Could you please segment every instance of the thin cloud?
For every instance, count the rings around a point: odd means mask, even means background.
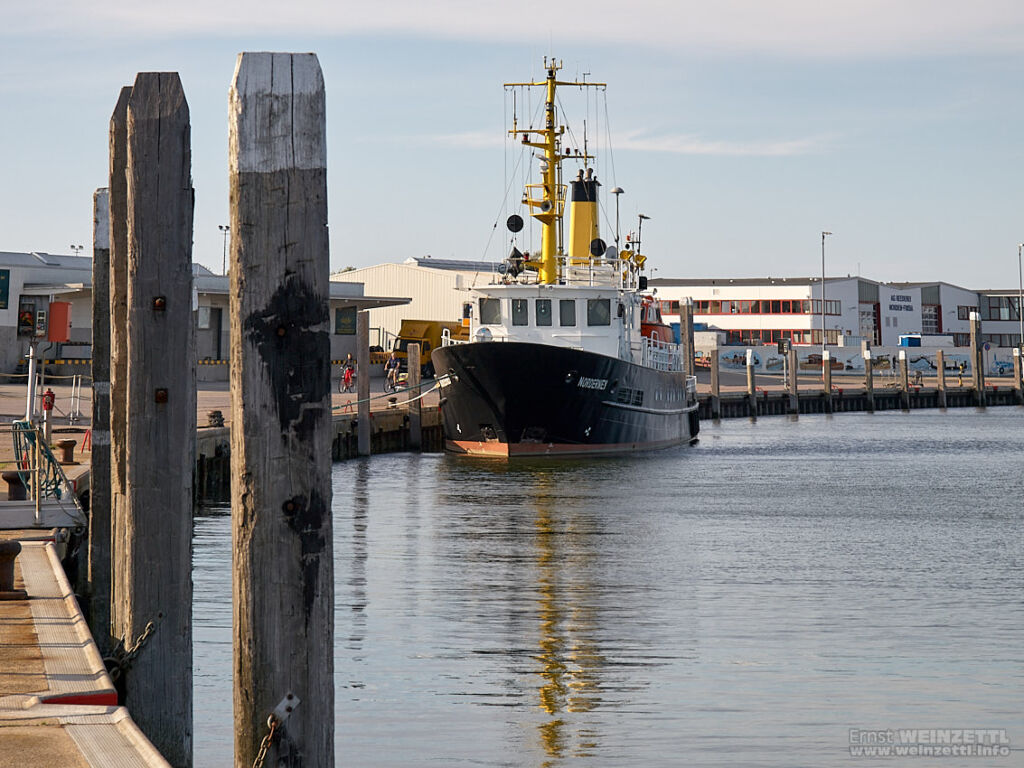
[[[178,0],[171,14],[163,4],[117,0],[52,0],[46,4],[1,1],[9,17],[0,36],[69,32],[98,36],[147,35],[155,37],[272,33],[316,35],[396,34],[438,39],[517,43],[552,37],[558,42],[655,46],[674,51],[768,53],[795,56],[901,55],[1018,52],[1024,50],[1024,5],[1017,0],[981,0],[969,4],[959,0],[777,0],[679,0],[670,3],[663,0],[565,0],[558,8],[559,25],[548,28],[541,21],[551,13],[547,0],[523,0],[507,7],[477,0],[387,0],[375,3],[338,3],[331,0],[218,0]]]

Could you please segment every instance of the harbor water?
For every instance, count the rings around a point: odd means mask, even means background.
[[[336,726],[338,766],[660,766],[833,766],[897,764],[851,756],[856,730],[1001,728],[1014,751],[1007,757],[943,757],[942,766],[1017,765],[1024,749],[1024,504],[1024,408],[1002,408],[979,412],[967,409],[704,422],[698,445],[620,458],[507,463],[439,455],[392,454],[334,466],[336,613]],[[213,508],[197,516],[195,532],[195,765],[201,768],[230,764],[232,750],[230,517]]]

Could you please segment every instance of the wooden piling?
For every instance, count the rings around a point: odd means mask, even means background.
[[[94,193],[94,207],[92,286],[91,371],[93,383],[91,425],[90,496],[89,535],[87,575],[89,600],[89,623],[93,636],[102,655],[107,655],[112,649],[110,625],[111,583],[110,432],[110,215],[109,189],[101,188]]]
[[[756,419],[757,415],[757,405],[756,382],[753,357],[753,350],[747,348],[746,353],[746,373],[747,385],[748,411],[751,418]]]
[[[145,643],[124,676],[125,703],[137,724],[172,766],[192,766],[192,590],[191,569],[196,423],[195,351],[192,306],[192,228],[194,193],[192,189],[189,110],[177,73],[139,73],[132,89],[127,115],[127,236],[128,246],[127,303],[127,406],[124,521],[126,582],[119,613],[125,647]]]
[[[936,356],[937,378],[937,403],[939,408],[947,408],[947,391],[945,373],[945,366],[944,351],[941,349],[936,349]]]
[[[905,410],[910,410],[910,404],[908,366],[908,361],[906,351],[902,349],[898,351],[899,379],[899,387],[901,408]]]
[[[266,766],[334,766],[334,599],[332,530],[329,285],[324,84],[318,60],[314,54],[244,53],[239,55],[230,94],[229,135],[231,258],[231,436],[233,541],[235,766],[252,766],[274,713],[275,723],[266,758]],[[361,399],[370,373],[362,344],[359,350],[359,389]]]
[[[972,381],[975,404],[979,407],[985,407],[986,401],[985,395],[984,360],[984,352],[981,347],[980,336],[981,327],[980,314],[972,311],[969,316],[970,328],[970,344],[971,352],[970,357]]]
[[[1018,404],[1024,404],[1024,385],[1022,381],[1021,348],[1016,346],[1013,350],[1013,371],[1014,381],[1013,386]]]
[[[408,405],[409,427],[409,449],[414,450],[420,450],[422,446],[422,413],[420,396],[421,372],[421,347],[419,343],[412,343],[407,346],[408,378],[408,397],[413,399]]]
[[[831,358],[829,350],[824,350],[822,356],[822,375],[823,385],[824,407],[826,413],[833,413],[832,380]]]
[[[369,315],[367,311],[362,311],[357,314],[357,332],[356,336],[357,352],[357,366],[360,373],[357,379],[357,449],[360,456],[371,456],[371,405],[369,401],[370,394],[369,329]]]
[[[873,413],[875,409],[874,389],[873,378],[873,356],[871,350],[866,349],[862,352],[865,366],[865,390],[866,410]]]
[[[683,369],[686,377],[695,376],[694,345],[693,306],[692,299],[688,297],[681,300],[680,313],[680,340],[684,348]]]
[[[108,634],[119,635],[121,631],[119,608],[125,597],[127,556],[124,536],[125,526],[124,514],[126,490],[125,481],[127,407],[127,375],[128,353],[127,305],[128,299],[127,277],[128,263],[127,224],[127,112],[132,86],[125,86],[121,90],[110,121],[109,148],[110,264],[109,268],[110,362],[110,480],[111,534],[111,626]]]
[[[796,349],[790,346],[787,351],[788,402],[788,413],[793,414],[799,414],[798,377],[798,361]]]
[[[711,390],[710,397],[711,413],[712,419],[717,419],[721,418],[721,405],[720,388],[719,365],[719,351],[717,347],[713,347],[710,353],[710,386]]]

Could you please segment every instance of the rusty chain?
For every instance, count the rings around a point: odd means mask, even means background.
[[[269,747],[273,740],[278,724],[278,719],[272,714],[268,717],[267,724],[269,730],[267,734],[261,742],[258,753],[253,763],[253,768],[263,768],[266,757]]]
[[[155,633],[157,626],[154,621],[149,621],[146,626],[143,633],[130,649],[125,649],[123,639],[119,642],[117,647],[113,650],[112,655],[103,659],[112,681],[117,681],[126,670],[130,668],[134,660],[138,656],[148,639]]]

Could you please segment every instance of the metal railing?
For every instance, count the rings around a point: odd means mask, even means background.
[[[639,353],[639,361],[641,365],[663,371],[682,371],[684,359],[681,346],[674,343],[664,342],[647,337],[642,337],[638,344],[634,344],[634,350]]]

